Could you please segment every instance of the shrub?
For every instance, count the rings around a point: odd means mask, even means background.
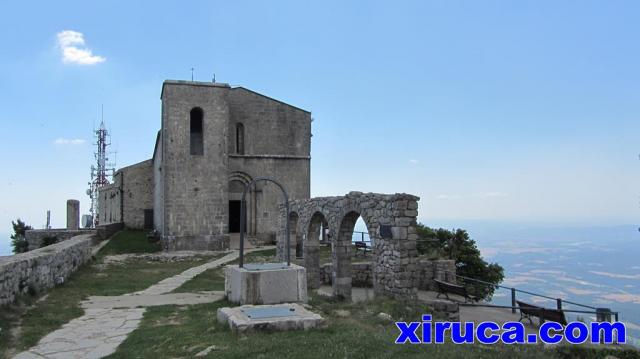
[[[461,229],[452,230],[442,229],[442,228],[435,230],[422,224],[417,224],[417,233],[419,237],[417,248],[420,254],[425,254],[430,257],[449,258],[455,260],[457,274],[462,276],[480,280],[488,283],[497,284],[501,283],[504,278],[504,269],[496,263],[488,263],[483,259],[479,250],[476,245],[475,241],[471,239],[466,231]],[[472,281],[466,281],[465,284],[473,294],[485,300],[489,300],[495,291],[495,287],[491,285],[487,285]]]
[[[18,218],[16,222],[12,222],[14,233],[10,237],[12,240],[13,251],[15,254],[27,252],[29,250],[28,246],[28,242],[26,240],[25,236],[25,232],[32,229],[32,227],[28,225],[19,218]]]

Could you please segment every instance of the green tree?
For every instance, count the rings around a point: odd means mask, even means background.
[[[421,224],[417,224],[417,231],[419,239],[417,248],[420,254],[426,255],[431,258],[437,257],[454,259],[456,264],[456,271],[458,275],[479,280],[493,284],[500,284],[504,278],[504,269],[498,263],[488,263],[483,259],[475,241],[471,239],[469,235],[465,230],[459,229],[453,230],[441,229],[433,229]],[[461,280],[475,295],[489,301],[496,288],[492,285],[483,284],[469,280]]]
[[[25,235],[25,231],[33,229],[32,227],[28,225],[19,218],[18,218],[16,222],[12,221],[12,224],[14,232],[10,237],[12,240],[13,251],[15,254],[19,253],[23,253],[28,251],[28,243],[26,240]]]

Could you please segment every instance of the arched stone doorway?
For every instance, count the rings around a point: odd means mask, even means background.
[[[246,185],[251,182],[251,178],[248,174],[241,172],[234,172],[229,175],[228,186],[228,231],[230,239],[230,249],[237,249],[239,245],[240,219],[241,200],[242,194]],[[247,214],[245,221],[247,231],[247,235],[250,240],[255,234],[255,211],[256,203],[254,191],[250,191],[247,197]]]
[[[403,193],[389,194],[351,192],[345,196],[323,197],[291,201],[289,206],[299,214],[299,223],[303,223],[302,230],[307,229],[307,237],[304,241],[305,268],[307,267],[309,288],[316,288],[316,270],[319,266],[318,256],[311,253],[318,252],[317,240],[321,237],[318,223],[322,223],[322,216],[327,223],[332,244],[332,283],[334,295],[346,298],[351,296],[352,273],[351,269],[352,235],[356,221],[361,216],[365,223],[372,243],[371,258],[372,284],[376,295],[381,294],[397,297],[416,297],[419,272],[416,245],[417,234],[415,229],[419,197]],[[278,255],[283,256],[284,231],[282,226],[278,235]],[[286,222],[280,221],[281,226]]]

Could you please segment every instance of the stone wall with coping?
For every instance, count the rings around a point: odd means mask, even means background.
[[[96,227],[97,233],[98,238],[101,240],[105,240],[109,238],[115,234],[117,232],[123,229],[124,225],[121,223],[114,223],[110,224],[100,225]]]
[[[419,270],[418,289],[425,290],[436,291],[437,289],[434,279],[450,283],[457,283],[455,274],[456,272],[455,260],[429,260],[423,259],[418,262]]]
[[[68,230],[67,229],[37,229],[33,230],[27,230],[25,233],[25,237],[29,245],[29,251],[31,251],[40,248],[42,244],[42,240],[47,237],[56,237],[59,243],[60,242],[64,241],[76,236],[86,234],[94,234],[98,231],[94,229]]]
[[[352,279],[352,285],[358,287],[373,287],[372,272],[371,262],[364,262],[362,263],[352,263],[351,267]],[[325,263],[320,268],[320,281],[322,284],[331,285],[332,283],[332,272],[333,272],[331,263]]]
[[[433,291],[437,290],[434,279],[445,281],[451,283],[456,283],[455,274],[455,260],[421,260],[418,262],[419,274],[418,289]],[[363,287],[373,287],[372,276],[372,268],[370,262],[362,262],[360,263],[352,263],[351,267],[352,281],[352,286]],[[320,283],[327,285],[332,283],[332,263],[327,263],[320,266]]]
[[[41,293],[65,281],[68,276],[74,272],[82,265],[91,259],[94,236],[90,234],[84,234],[46,247],[23,253],[0,258],[0,305],[10,304],[20,295],[30,293]]]

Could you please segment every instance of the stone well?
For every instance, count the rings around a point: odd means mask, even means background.
[[[248,304],[271,304],[301,302],[307,302],[307,286],[306,271],[304,267],[293,264],[289,266],[284,263],[248,263],[241,268],[236,265],[225,267],[225,293],[229,301],[243,305]]]

